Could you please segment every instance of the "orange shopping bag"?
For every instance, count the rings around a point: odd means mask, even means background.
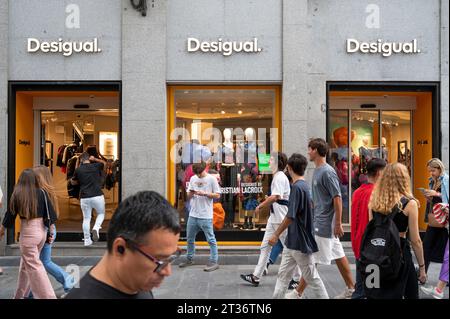
[[[219,230],[223,228],[224,224],[225,214],[225,212],[220,202],[213,204],[213,225],[215,230]]]

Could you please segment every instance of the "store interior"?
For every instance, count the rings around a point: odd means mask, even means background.
[[[328,135],[328,140],[330,144],[330,162],[335,168],[341,183],[341,191],[343,195],[343,223],[350,224],[351,195],[360,185],[367,182],[367,176],[366,165],[371,158],[382,158],[388,163],[400,162],[408,168],[411,176],[411,184],[414,195],[421,202],[420,215],[420,225],[422,229],[426,227],[423,217],[425,213],[426,202],[424,197],[418,188],[422,187],[426,188],[428,177],[426,166],[427,161],[432,158],[432,114],[431,93],[412,92],[330,92],[330,101]]]
[[[102,190],[105,196],[106,210],[105,220],[102,225],[101,232],[106,232],[112,215],[119,202],[120,165],[119,150],[119,97],[117,92],[17,92],[16,97],[16,137],[19,141],[19,145],[16,149],[16,179],[24,168],[40,165],[44,165],[48,167],[52,174],[58,200],[59,215],[56,226],[59,233],[69,232],[74,233],[82,233],[82,214],[77,190],[71,185],[70,180],[75,170],[80,164],[78,158],[82,152],[87,151],[95,156],[104,160],[107,164],[102,174]],[[20,144],[20,140],[30,141],[30,145]],[[92,220],[94,224],[96,214],[94,210]]]

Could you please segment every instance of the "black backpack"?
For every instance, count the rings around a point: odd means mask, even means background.
[[[363,236],[361,245],[360,254],[359,271],[363,280],[363,284],[367,296],[373,289],[366,286],[366,279],[371,273],[372,266],[378,266],[380,278],[380,283],[392,281],[399,278],[400,273],[404,263],[403,253],[400,241],[399,231],[393,220],[396,214],[402,211],[397,205],[390,214],[386,215],[374,212],[373,218],[368,224]],[[403,197],[401,200],[403,209],[409,200]]]

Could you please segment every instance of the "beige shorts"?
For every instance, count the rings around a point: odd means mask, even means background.
[[[326,265],[330,265],[333,260],[339,259],[345,257],[344,249],[339,239],[335,237],[331,238],[326,238],[315,235],[315,239],[317,243],[319,251],[314,254],[314,258],[316,263]]]

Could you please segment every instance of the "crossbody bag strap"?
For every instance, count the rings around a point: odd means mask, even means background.
[[[46,193],[45,191],[41,189],[42,193],[43,191],[44,197],[46,208],[47,218],[49,221],[49,227],[51,223],[51,221],[49,213],[47,198]]]

